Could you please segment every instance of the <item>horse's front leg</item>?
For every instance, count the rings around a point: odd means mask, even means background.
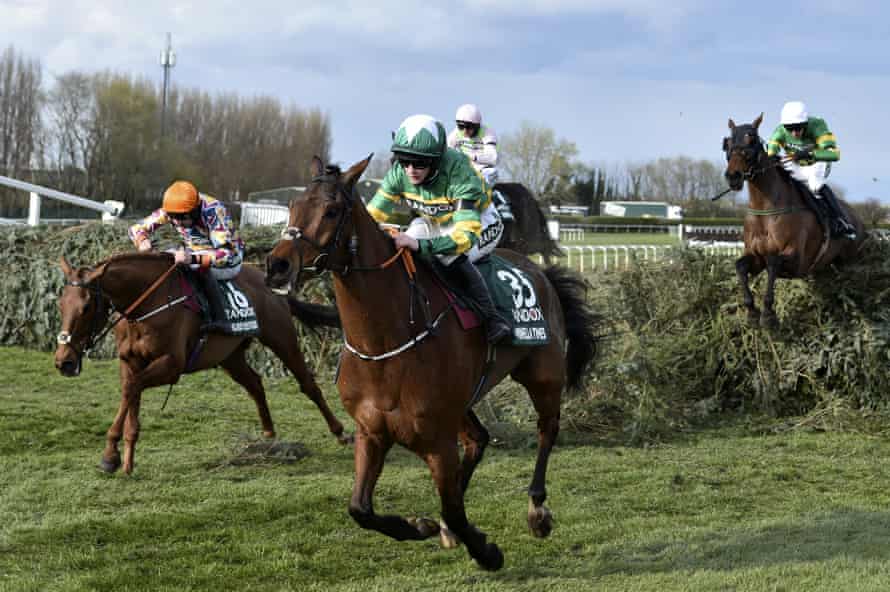
[[[778,326],[778,322],[776,314],[774,310],[775,292],[775,281],[779,271],[786,261],[786,257],[779,255],[772,255],[767,258],[767,283],[763,309],[760,319],[760,325],[765,328],[770,329],[774,329]]]
[[[749,285],[749,276],[754,277],[763,270],[758,258],[750,254],[746,254],[737,260],[735,265],[738,279],[743,293],[743,301],[748,313],[748,319],[750,324],[757,326],[760,318],[760,313],[755,305],[754,298]]]
[[[168,354],[153,361],[142,370],[136,373],[130,372],[122,382],[122,397],[126,400],[121,404],[126,406],[123,434],[124,438],[124,448],[123,469],[126,474],[131,474],[134,468],[136,444],[138,440],[140,431],[139,413],[141,404],[141,394],[147,388],[175,383],[183,369],[183,363],[179,362],[174,356]]]
[[[418,519],[411,522],[398,515],[376,515],[373,506],[373,492],[383,467],[386,454],[393,444],[384,434],[372,434],[359,427],[356,432],[355,441],[355,480],[351,499],[349,505],[349,514],[362,528],[374,530],[400,541],[407,540],[420,540],[428,538],[438,533],[438,525],[435,521],[427,519]]]
[[[127,411],[127,399],[128,386],[133,380],[133,371],[125,361],[120,359],[120,368],[121,399],[117,413],[107,432],[106,445],[101,458],[99,468],[108,473],[113,473],[119,469],[121,464],[121,459],[118,447],[122,434]]]

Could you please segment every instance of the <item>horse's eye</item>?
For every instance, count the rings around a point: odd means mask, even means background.
[[[324,214],[323,217],[327,219],[333,219],[338,217],[340,212],[338,208],[330,208],[332,209],[327,209]]]

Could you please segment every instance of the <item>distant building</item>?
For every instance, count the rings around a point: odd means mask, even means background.
[[[640,218],[659,218],[664,219],[679,220],[683,218],[683,212],[681,207],[663,202],[637,201],[605,201],[600,203],[600,216],[607,216]]]

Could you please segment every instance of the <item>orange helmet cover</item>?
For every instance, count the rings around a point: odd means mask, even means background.
[[[198,191],[192,183],[180,180],[171,184],[165,192],[163,199],[162,207],[166,212],[182,214],[190,211],[198,205],[199,201]]]

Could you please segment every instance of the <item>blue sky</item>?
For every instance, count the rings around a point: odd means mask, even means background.
[[[434,114],[449,125],[458,104],[477,102],[485,118],[501,135],[516,130],[524,119],[553,128],[559,136],[576,143],[581,161],[609,165],[681,155],[718,160],[728,118],[747,123],[764,111],[763,135],[770,134],[785,100],[805,100],[812,114],[824,117],[837,136],[843,156],[830,177],[854,202],[873,196],[890,205],[890,176],[881,134],[890,96],[890,4],[869,0],[786,2],[724,2],[689,0],[483,0],[444,2],[429,0],[245,2],[174,1],[128,2],[0,0],[3,42],[42,62],[48,77],[70,71],[112,69],[161,81],[158,53],[170,31],[178,60],[172,76],[176,85],[276,97],[284,103],[321,107],[332,117],[334,158],[347,164],[386,148],[390,133],[406,115],[419,112]]]

